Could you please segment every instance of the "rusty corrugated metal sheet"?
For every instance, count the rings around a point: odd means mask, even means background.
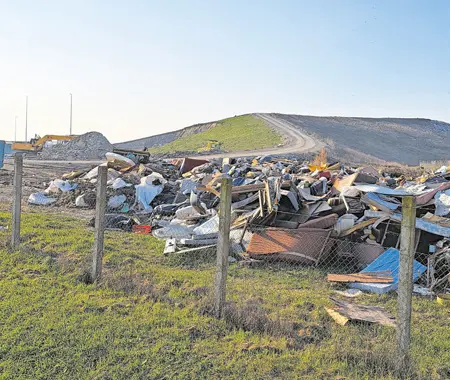
[[[278,260],[282,260],[300,262],[307,264],[316,264],[319,260],[321,255],[327,251],[327,241],[330,234],[331,230],[313,228],[309,228],[294,230],[285,230],[269,228],[262,231],[256,232],[252,235],[247,251],[251,258],[257,259]]]

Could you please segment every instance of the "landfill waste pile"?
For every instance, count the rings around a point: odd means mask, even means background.
[[[113,151],[113,146],[104,135],[98,132],[89,132],[79,136],[72,140],[67,142],[58,144],[43,148],[39,155],[39,158],[49,160],[86,160],[103,159],[106,153]]]
[[[191,158],[166,160],[150,158],[149,163],[141,164],[133,156],[125,157],[108,151],[104,165],[108,168],[106,228],[148,233],[166,241],[165,254],[193,252],[216,246],[219,232],[219,207],[222,177],[230,176],[232,180],[231,260],[241,261],[243,265],[279,261],[315,266],[330,263],[341,270],[328,276],[328,281],[348,284],[352,291],[363,290],[382,294],[397,289],[398,277],[402,197],[413,196],[416,203],[416,230],[414,280],[422,279],[422,286],[416,286],[417,292],[424,294],[449,287],[450,189],[450,169],[445,166],[435,171],[425,171],[415,178],[401,173],[389,174],[371,167],[346,167],[338,162],[328,163],[324,149],[313,161],[307,162],[269,156],[204,160]],[[30,194],[29,204],[89,208],[95,208],[98,167],[88,168],[65,174],[62,179],[54,179],[43,192]]]

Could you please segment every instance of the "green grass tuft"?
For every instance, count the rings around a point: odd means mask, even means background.
[[[205,147],[209,139],[220,141],[222,150],[229,152],[244,150],[253,150],[276,146],[283,142],[282,138],[278,133],[274,131],[262,120],[251,115],[242,115],[218,121],[218,125],[204,132],[184,137],[162,146],[149,149],[151,153],[195,152],[200,148]]]

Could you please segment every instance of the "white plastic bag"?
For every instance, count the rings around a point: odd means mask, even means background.
[[[123,179],[119,178],[116,178],[113,182],[112,180],[112,185],[111,183],[113,189],[120,189],[120,188],[132,186],[132,184],[130,184],[126,183]]]
[[[31,193],[28,199],[28,203],[36,205],[48,205],[53,203],[57,201],[57,199],[49,197],[47,194],[43,193]]]
[[[107,204],[108,208],[114,208],[112,209],[120,208],[122,205],[126,200],[126,196],[122,194],[123,195],[117,195],[110,197]]]
[[[73,190],[78,186],[76,183],[72,184],[69,183],[69,181],[65,181],[60,179],[56,179],[52,181],[51,181],[48,187],[45,191],[45,193],[58,193],[59,191],[66,192]]]

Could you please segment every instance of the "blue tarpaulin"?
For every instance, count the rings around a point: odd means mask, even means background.
[[[372,272],[385,271],[389,270],[394,280],[393,283],[351,283],[349,287],[353,288],[376,293],[381,294],[398,289],[399,276],[400,251],[394,248],[389,248],[363,270],[359,273]],[[427,270],[427,267],[414,260],[413,281],[415,281]]]

